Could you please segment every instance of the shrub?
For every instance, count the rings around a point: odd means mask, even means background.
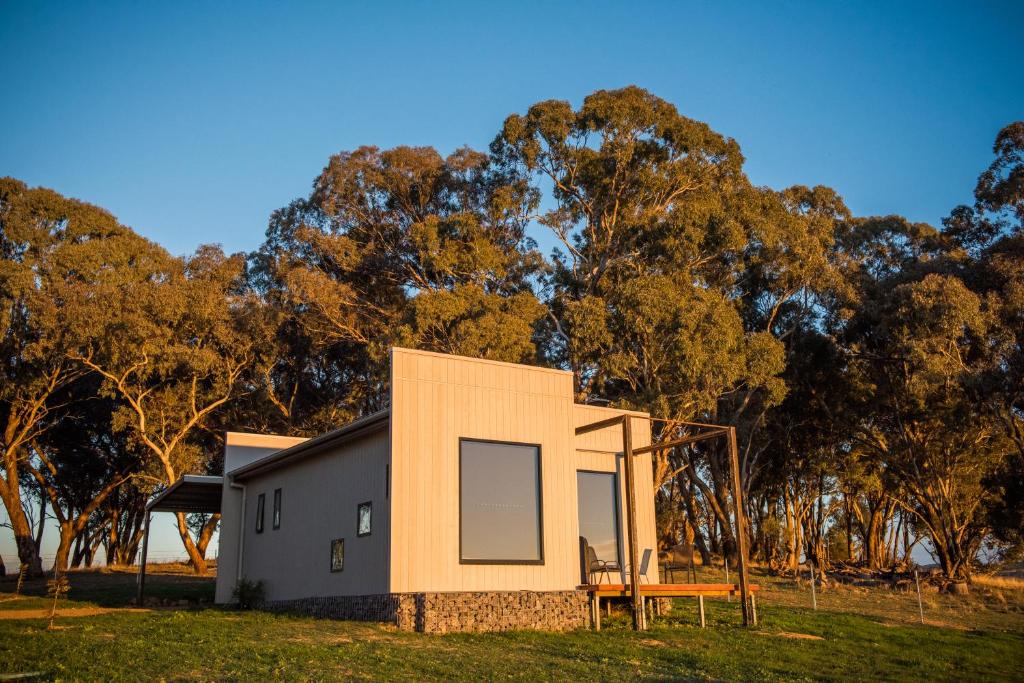
[[[237,603],[239,609],[247,610],[255,607],[264,600],[265,595],[264,586],[262,581],[251,581],[246,578],[241,578],[237,582],[232,595],[232,600]]]

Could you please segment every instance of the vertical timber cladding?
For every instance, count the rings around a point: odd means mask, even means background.
[[[512,591],[559,592],[574,590],[580,583],[576,480],[576,470],[621,471],[621,432],[574,437],[574,427],[620,412],[574,405],[572,376],[569,372],[395,348],[392,352],[392,409],[391,414],[392,484],[390,501],[392,509],[390,590],[394,593],[422,593],[434,596],[455,592],[496,593]],[[542,453],[543,565],[459,564],[459,442],[461,438],[540,444]],[[653,492],[651,484],[650,454],[637,457],[639,548],[655,548]],[[649,443],[649,427],[644,420],[634,420],[637,446]],[[656,577],[656,558],[652,559],[649,578]],[[579,442],[589,446],[591,450],[577,451]]]

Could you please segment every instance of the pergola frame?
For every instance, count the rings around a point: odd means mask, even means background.
[[[634,483],[635,479],[633,458],[638,455],[654,452],[702,441],[725,437],[728,448],[732,474],[733,494],[738,556],[739,584],[743,624],[748,627],[753,621],[753,609],[748,577],[748,555],[746,531],[747,527],[744,513],[736,433],[735,427],[683,421],[672,421],[660,418],[627,413],[578,427],[574,431],[577,436],[604,429],[620,426],[622,431],[624,468],[626,483],[626,506],[632,611],[633,625],[635,630],[647,630],[647,620],[640,587],[638,549],[636,539],[636,504]],[[702,431],[675,439],[634,449],[632,445],[631,418],[670,423],[676,427],[687,427]]]

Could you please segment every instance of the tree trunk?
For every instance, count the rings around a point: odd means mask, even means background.
[[[59,524],[59,543],[57,548],[53,566],[53,570],[54,574],[62,574],[67,572],[69,565],[69,557],[73,539],[75,535],[75,531],[71,522]]]
[[[685,469],[678,474],[677,480],[688,522],[694,534],[694,543],[701,557],[702,565],[708,567],[711,563],[711,554],[704,536],[700,531],[701,525],[695,502],[698,490]]]
[[[852,562],[854,558],[853,551],[853,521],[852,517],[853,513],[849,495],[844,493],[844,502],[846,514],[846,532],[847,554],[847,560]]]
[[[3,487],[8,490],[3,497],[18,553],[20,564],[27,566],[27,576],[39,576],[43,574],[41,559],[35,541],[32,529],[21,503],[20,494],[16,491],[17,483],[15,480],[14,487]]]
[[[206,522],[202,528],[198,538],[197,549],[205,559],[207,548],[212,538],[213,534],[216,530],[221,517],[220,513],[214,513]]]
[[[189,530],[184,513],[178,512],[176,516],[178,526],[179,534],[189,558],[189,562],[197,575],[204,575],[207,573],[207,565],[205,560],[204,553],[200,552],[193,539]]]
[[[71,554],[71,568],[79,568],[83,562],[84,556],[83,537],[89,537],[86,529],[81,533],[76,535],[74,545]]]
[[[37,550],[37,553],[41,553],[43,534],[45,529],[46,509],[46,504],[47,498],[46,493],[41,485],[39,494],[40,498],[40,505],[37,532],[36,533],[35,542]]]

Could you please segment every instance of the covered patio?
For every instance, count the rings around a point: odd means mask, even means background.
[[[577,436],[604,429],[620,428],[622,432],[622,449],[626,487],[626,522],[628,553],[628,584],[585,584],[578,587],[590,594],[591,617],[594,628],[600,630],[601,599],[629,598],[634,630],[646,630],[648,623],[647,598],[697,597],[701,627],[705,625],[704,596],[738,596],[744,625],[756,625],[757,620],[755,592],[759,587],[749,585],[747,541],[744,531],[747,527],[743,509],[736,432],[734,427],[690,422],[673,422],[674,427],[680,427],[689,432],[681,436],[638,448],[632,446],[632,419],[646,419],[652,422],[668,422],[663,419],[624,414],[575,428]],[[634,460],[636,456],[712,439],[726,439],[732,475],[734,512],[737,529],[738,560],[738,584],[642,584],[637,536]]]
[[[213,514],[221,512],[221,502],[223,477],[202,475],[184,475],[147,503],[141,559],[138,575],[136,604],[142,606],[144,598],[146,569],[152,512],[186,513],[202,513]]]

